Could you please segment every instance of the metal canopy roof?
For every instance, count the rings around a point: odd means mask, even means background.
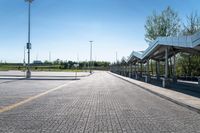
[[[133,51],[129,57],[127,61],[130,62],[134,63],[141,60],[142,58],[143,51],[138,52],[134,51]]]
[[[169,57],[173,56],[175,53],[182,52],[192,53],[196,54],[200,54],[200,32],[193,35],[187,36],[169,37],[159,37],[149,45],[149,46],[145,51],[141,52],[139,52],[133,51],[129,57],[127,61],[130,62],[145,62],[147,59],[162,60],[164,59],[165,52],[165,48],[168,47],[169,53],[168,52]]]
[[[121,60],[122,64],[126,64],[127,62],[126,58],[124,56]]]

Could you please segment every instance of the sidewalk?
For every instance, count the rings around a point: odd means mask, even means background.
[[[195,97],[185,94],[172,90],[160,87],[150,84],[140,81],[126,77],[110,72],[109,73],[117,77],[127,81],[136,85],[144,89],[161,97],[171,101],[182,106],[186,107],[199,113],[200,113],[200,98]]]

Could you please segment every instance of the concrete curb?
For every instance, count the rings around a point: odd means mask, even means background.
[[[117,75],[119,74],[115,74],[111,72],[107,72],[110,74],[116,77],[128,82],[137,86],[149,92],[158,96],[174,103],[183,107],[189,108],[188,109],[196,112],[200,114],[200,109],[188,104],[181,102],[166,96],[156,92],[150,90],[146,88],[145,87],[138,84],[132,82],[128,80],[126,80],[126,79],[119,76]]]

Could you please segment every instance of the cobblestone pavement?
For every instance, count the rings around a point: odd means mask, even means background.
[[[0,113],[0,132],[19,133],[24,133],[45,132],[49,133],[64,132],[68,133],[97,132],[104,133],[102,132],[135,133],[157,133],[164,132],[162,133],[170,132],[191,133],[200,132],[200,114],[189,110],[148,92],[134,85],[113,76],[105,72],[96,72],[92,76],[86,77],[72,83],[58,90],[54,91],[6,112]]]
[[[0,109],[4,107],[9,105],[14,104],[30,97],[41,93],[50,89],[55,88],[55,87],[63,84],[67,82],[70,82],[70,80],[54,80],[56,81],[48,80],[8,80],[10,81],[0,82]],[[0,81],[4,81],[5,80],[0,80]]]

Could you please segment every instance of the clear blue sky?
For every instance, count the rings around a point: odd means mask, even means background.
[[[89,60],[89,40],[94,40],[94,49],[93,58],[99,60],[114,61],[116,52],[117,50],[119,59],[123,56],[128,56],[132,50],[144,50],[148,45],[144,40],[144,35],[145,33],[144,26],[147,16],[151,15],[153,11],[161,11],[169,5],[176,11],[178,12],[180,17],[184,21],[185,16],[190,14],[193,11],[198,11],[200,3],[200,0],[35,0],[32,6],[32,25],[31,37],[32,47],[31,54],[32,60],[35,60],[37,55],[41,61],[48,60],[49,52],[50,50],[52,55],[52,61],[58,58],[64,60],[77,60],[77,53],[79,56],[79,60]],[[23,48],[27,41],[27,4],[22,0],[0,0],[0,61],[15,62],[23,62]]]

